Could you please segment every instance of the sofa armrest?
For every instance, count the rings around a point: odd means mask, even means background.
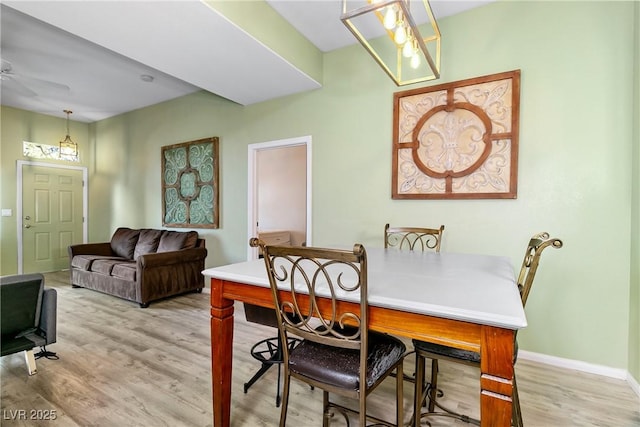
[[[137,258],[137,263],[140,268],[151,268],[161,266],[163,267],[169,265],[195,262],[206,259],[207,253],[207,249],[201,247],[199,248],[185,249],[176,251],[156,253],[152,253],[141,255]]]
[[[101,243],[96,243],[82,244],[72,245],[68,247],[68,252],[70,260],[76,255],[91,255],[112,256],[114,255],[111,248],[110,242],[103,242]]]

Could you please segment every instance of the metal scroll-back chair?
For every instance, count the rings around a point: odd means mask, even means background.
[[[437,400],[444,395],[442,391],[438,389],[438,360],[445,360],[480,367],[480,354],[476,352],[458,349],[446,346],[417,340],[413,340],[413,344],[416,351],[416,371],[414,413],[413,421],[415,427],[419,426],[421,418],[438,415],[456,418],[468,423],[480,425],[480,421],[465,415],[459,414],[441,405]],[[534,235],[529,241],[519,275],[517,279],[517,285],[521,296],[521,300],[524,308],[533,283],[543,250],[548,247],[560,248],[564,245],[560,239],[550,237],[548,233],[544,232]],[[514,372],[512,400],[512,425],[522,427],[523,424],[518,395],[516,380]],[[424,361],[427,358],[431,359],[431,381],[424,387]],[[424,413],[420,412],[426,398],[428,401],[428,411]],[[514,364],[517,356],[517,341],[514,346]],[[418,387],[421,383],[423,387]],[[437,407],[441,411],[436,411]]]
[[[420,251],[432,250],[436,252],[440,252],[442,237],[445,226],[441,225],[438,229],[431,228],[409,227],[391,227],[388,223],[385,226],[385,237],[384,242],[385,248],[396,248],[402,250],[422,250]]]
[[[280,407],[281,397],[280,391],[281,375],[281,366],[283,361],[282,343],[279,332],[276,335],[259,341],[254,344],[250,351],[251,356],[262,364],[260,367],[248,381],[244,383],[243,388],[245,394],[273,366],[277,366],[276,395],[275,401],[276,407]],[[271,327],[277,329],[277,317],[274,309],[255,305],[248,303],[244,303],[245,318],[249,322]],[[292,350],[301,340],[294,338],[288,338],[288,345]],[[260,258],[264,257],[261,250],[260,250]]]
[[[306,247],[266,246],[256,238],[249,243],[253,246],[261,246],[276,310],[279,332],[284,343],[292,336],[302,340],[300,344],[292,349],[283,345],[284,386],[281,409],[280,426],[285,427],[289,399],[290,381],[291,377],[323,390],[323,426],[328,426],[335,410],[339,411],[348,422],[348,413],[358,412],[361,426],[369,419],[385,425],[402,425],[403,418],[402,389],[402,363],[407,347],[399,340],[389,335],[368,331],[367,286],[367,262],[366,251],[362,245],[356,244],[352,251]],[[396,419],[393,423],[366,415],[366,397],[396,369]],[[347,408],[330,400],[330,393],[359,400],[358,411]]]
[[[399,250],[419,250],[423,252],[428,251],[440,252],[441,244],[445,227],[443,224],[438,228],[410,227],[391,227],[386,223],[384,231],[384,248],[396,248]],[[409,375],[405,374],[403,379],[412,382],[416,379]],[[425,363],[424,357],[420,362]]]

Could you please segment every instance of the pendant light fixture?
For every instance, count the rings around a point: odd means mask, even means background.
[[[440,75],[440,32],[428,0],[343,0],[341,20],[376,61],[398,86],[438,79]],[[382,27],[384,35],[380,36]],[[413,12],[410,6],[414,6]]]
[[[59,153],[60,157],[64,156],[66,157],[70,156],[71,157],[77,157],[78,152],[78,148],[76,143],[71,140],[69,129],[69,116],[73,112],[69,110],[64,110],[62,111],[67,114],[67,118],[66,137],[59,142]]]

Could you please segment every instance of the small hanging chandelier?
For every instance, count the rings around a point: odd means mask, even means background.
[[[342,0],[342,11],[341,20],[356,38],[396,84],[401,86],[440,78],[440,32],[428,0]],[[412,3],[416,6],[414,11],[409,10]],[[379,36],[381,27],[385,35]],[[426,24],[419,25],[419,21]]]
[[[69,110],[63,110],[67,117],[67,122],[66,135],[65,139],[59,142],[59,153],[60,157],[65,156],[77,157],[78,152],[78,148],[76,143],[71,140],[69,129],[69,115],[73,113]]]

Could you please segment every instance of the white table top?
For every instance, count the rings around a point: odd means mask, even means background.
[[[395,249],[367,248],[369,305],[457,320],[512,329],[521,329],[528,326],[515,281],[514,271],[509,259],[504,257],[471,254],[437,253],[414,251],[399,251]],[[207,277],[269,287],[264,261],[260,259],[207,269],[201,273]]]

